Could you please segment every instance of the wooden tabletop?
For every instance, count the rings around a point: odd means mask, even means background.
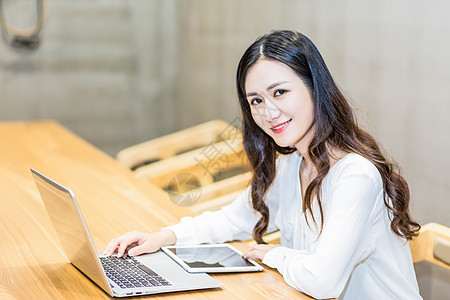
[[[79,205],[98,251],[102,251],[111,239],[128,231],[135,230],[148,232],[157,231],[163,227],[177,223],[181,217],[192,214],[187,210],[172,203],[164,191],[138,178],[111,158],[54,121],[41,121],[37,122],[16,122],[0,123],[0,299],[108,299],[108,295],[88,279],[69,263],[63,252],[51,222],[44,207],[30,173],[30,168],[34,168],[73,190],[77,198]],[[313,299],[286,285],[280,273],[265,266],[265,271],[256,273],[229,274],[213,275],[225,285],[220,289],[162,294],[140,297],[147,299],[179,298],[184,299]],[[232,244],[241,250],[247,249],[248,245],[242,242],[235,242]]]

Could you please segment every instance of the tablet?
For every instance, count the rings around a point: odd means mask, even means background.
[[[181,246],[165,246],[161,248],[165,253],[179,264],[186,270],[191,273],[202,272],[210,273],[223,272],[249,272],[262,271],[263,267],[250,259],[244,259],[241,252],[229,244],[205,244],[201,245]]]

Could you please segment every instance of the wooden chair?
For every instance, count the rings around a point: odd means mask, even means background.
[[[135,170],[143,166],[172,157],[176,155],[203,147],[211,143],[215,143],[230,139],[237,139],[240,135],[240,131],[233,126],[221,120],[212,120],[195,126],[142,143],[121,150],[116,156],[117,161],[128,168]]]
[[[215,181],[215,177],[219,177],[227,171],[230,172],[234,169],[244,165],[245,157],[240,139],[235,139],[216,143],[211,143],[201,148],[197,149],[162,160],[153,163],[139,168],[135,170],[135,174],[139,177],[143,178],[162,188],[167,190],[170,181],[175,175],[186,174],[190,174],[198,183],[192,183],[193,186],[204,186]]]
[[[418,237],[415,237],[409,242],[411,250],[413,261],[415,263],[425,260],[450,270],[450,228],[444,226],[436,223],[429,223],[421,227]]]
[[[228,140],[222,142],[210,144],[202,148],[168,158],[137,169],[135,170],[135,174],[139,177],[143,178],[167,191],[172,198],[180,205],[185,206],[189,206],[195,213],[200,213],[206,210],[215,210],[235,199],[237,195],[245,189],[248,185],[251,177],[247,160],[242,145],[241,138]],[[197,196],[192,196],[193,190],[198,190]],[[176,199],[185,199],[179,201]]]
[[[243,150],[241,132],[231,125],[220,120],[215,120],[124,149],[118,153],[117,160],[123,165],[133,170],[136,175],[167,191],[171,199],[179,205],[188,206],[197,214],[207,210],[216,210],[235,199],[247,186],[250,180],[249,167]]]

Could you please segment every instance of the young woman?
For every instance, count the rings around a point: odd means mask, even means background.
[[[251,186],[231,204],[216,212],[207,212],[195,218],[185,218],[178,224],[153,234],[131,232],[111,241],[104,254],[111,255],[115,250],[121,257],[130,244],[138,244],[127,253],[134,255],[156,251],[163,245],[224,242],[252,237],[259,243],[243,254],[248,258],[261,259],[263,263],[278,270],[289,285],[316,298],[365,299],[420,299],[408,241],[417,234],[420,226],[412,220],[408,212],[409,194],[408,186],[393,164],[384,157],[374,139],[357,125],[351,107],[336,85],[319,52],[310,40],[300,33],[291,31],[274,31],[260,38],[249,47],[242,57],[237,70],[237,89],[243,116],[243,132],[244,146],[253,171]],[[266,245],[263,240],[263,234],[279,229],[281,234],[281,245]]]

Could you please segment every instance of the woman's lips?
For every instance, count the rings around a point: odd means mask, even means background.
[[[278,134],[282,132],[287,128],[289,124],[292,120],[292,119],[289,120],[283,123],[281,123],[270,128],[275,134]]]

